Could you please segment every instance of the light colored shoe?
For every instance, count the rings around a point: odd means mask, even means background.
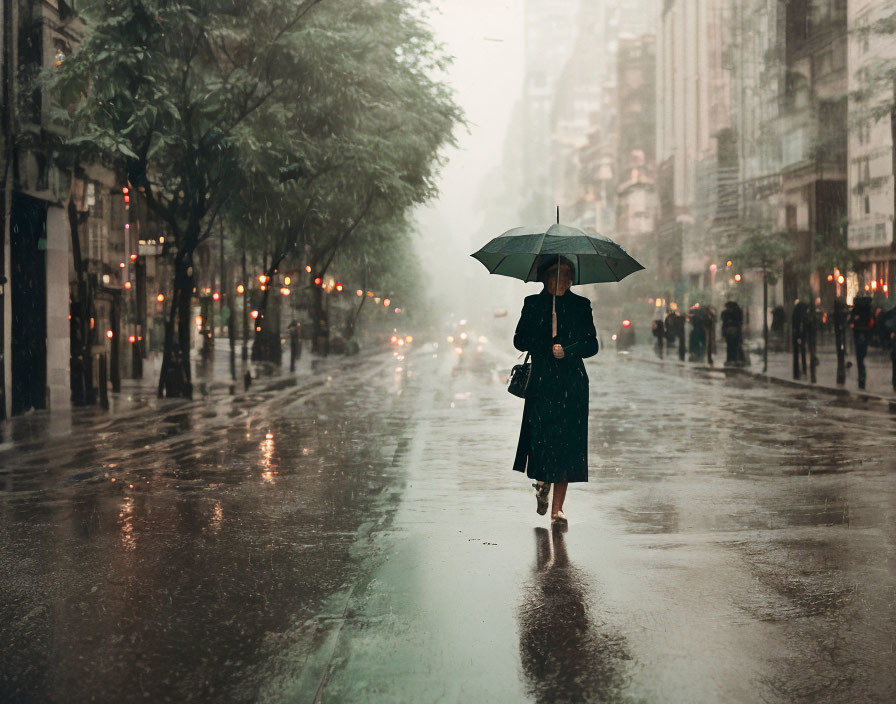
[[[568,524],[568,520],[564,512],[561,510],[552,515],[551,519],[552,523],[564,525]]]
[[[547,483],[536,483],[531,486],[536,489],[537,507],[537,513],[544,516],[547,512],[549,503],[548,498],[551,484]]]

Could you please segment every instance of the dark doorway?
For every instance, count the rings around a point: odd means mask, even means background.
[[[12,414],[17,415],[32,409],[46,408],[46,207],[40,200],[17,194],[13,198],[11,218],[11,319]]]

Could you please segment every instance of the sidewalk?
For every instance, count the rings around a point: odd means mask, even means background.
[[[892,385],[892,367],[888,354],[876,349],[870,350],[865,362],[867,371],[866,390],[858,389],[857,370],[854,355],[847,355],[847,364],[846,383],[840,386],[836,382],[836,353],[826,350],[818,352],[819,365],[816,370],[817,383],[811,383],[807,375],[797,380],[793,380],[792,365],[792,355],[788,352],[769,352],[767,373],[762,372],[763,365],[761,348],[752,347],[749,356],[751,364],[745,367],[724,367],[724,349],[714,355],[714,365],[710,366],[704,362],[679,362],[676,349],[666,354],[662,361],[656,356],[654,350],[645,346],[638,346],[631,357],[641,362],[660,364],[674,364],[700,371],[722,371],[728,375],[740,375],[768,383],[773,383],[835,395],[842,398],[850,398],[867,403],[880,404],[891,412],[896,412],[896,393]]]
[[[837,357],[833,351],[822,351],[817,354],[819,364],[816,370],[817,385],[864,394],[878,395],[896,401],[896,396],[892,384],[892,365],[888,354],[874,348],[868,352],[865,362],[867,374],[865,391],[858,388],[858,373],[854,356],[846,356],[846,383],[840,386],[836,385]],[[792,355],[788,353],[770,353],[768,361],[768,375],[793,381],[792,362]],[[761,352],[751,355],[753,365],[747,371],[762,371],[762,357]]]
[[[104,411],[99,405],[35,411],[0,422],[0,451],[4,451],[16,443],[26,442],[41,443],[46,437],[63,436],[87,427],[95,429],[165,413],[175,409],[184,410],[213,406],[240,394],[270,391],[296,385],[300,379],[310,379],[328,360],[315,359],[308,351],[296,362],[296,372],[290,372],[288,355],[284,355],[284,361],[281,367],[242,361],[239,342],[236,349],[236,381],[231,378],[229,340],[216,340],[214,359],[208,364],[201,363],[196,349],[191,356],[194,390],[192,399],[178,398],[158,398],[157,392],[161,365],[161,353],[155,353],[144,361],[142,379],[122,377],[120,392],[108,391],[109,409]],[[246,392],[244,385],[244,378],[247,368],[252,374],[252,384]]]

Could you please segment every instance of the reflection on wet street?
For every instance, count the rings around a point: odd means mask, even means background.
[[[550,529],[535,527],[536,561],[533,583],[524,590],[525,597],[519,612],[521,668],[529,683],[529,690],[536,702],[582,701],[591,700],[609,702],[618,700],[625,678],[624,662],[628,659],[621,636],[602,633],[592,615],[601,619],[599,593],[589,584],[585,575],[570,562],[564,540],[565,529],[555,526]]]
[[[366,362],[353,374],[340,373],[341,386],[321,377],[289,390],[233,397],[140,418],[138,422],[93,432],[90,426],[77,428],[71,436],[36,444],[26,453],[9,450],[3,454],[4,493],[0,507],[0,591],[3,595],[1,701],[248,701],[254,698],[283,647],[310,636],[303,624],[353,569],[347,553],[362,521],[385,516],[396,486],[393,454],[414,401],[367,388],[364,376],[383,364]]]
[[[677,367],[643,365],[602,353],[587,367],[591,380],[590,483],[571,486],[567,499],[568,533],[551,532],[524,477],[510,470],[522,405],[503,388],[507,360],[497,352],[464,359],[423,344],[407,352],[400,373],[385,353],[350,363],[335,359],[293,385],[153,407],[120,416],[74,415],[67,429],[44,427],[38,416],[6,430],[0,450],[0,701],[537,702],[884,702],[896,699],[896,527],[892,445],[896,416],[848,407],[835,398],[752,384],[742,377],[696,376]]]

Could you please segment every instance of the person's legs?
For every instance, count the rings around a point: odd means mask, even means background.
[[[858,374],[858,383],[859,389],[865,389],[866,383],[866,372],[865,359],[868,347],[868,335],[863,331],[857,331],[854,336],[855,350],[857,362]]]
[[[896,391],[896,336],[891,336],[891,350],[890,350],[892,365],[892,383],[894,391]]]
[[[544,515],[547,511],[549,500],[549,495],[551,484],[542,481],[538,481],[532,486],[536,490],[537,506],[537,513],[540,515]]]
[[[556,517],[560,514],[562,514],[563,505],[568,486],[567,482],[557,483],[553,484],[553,493],[551,513],[552,517]]]

